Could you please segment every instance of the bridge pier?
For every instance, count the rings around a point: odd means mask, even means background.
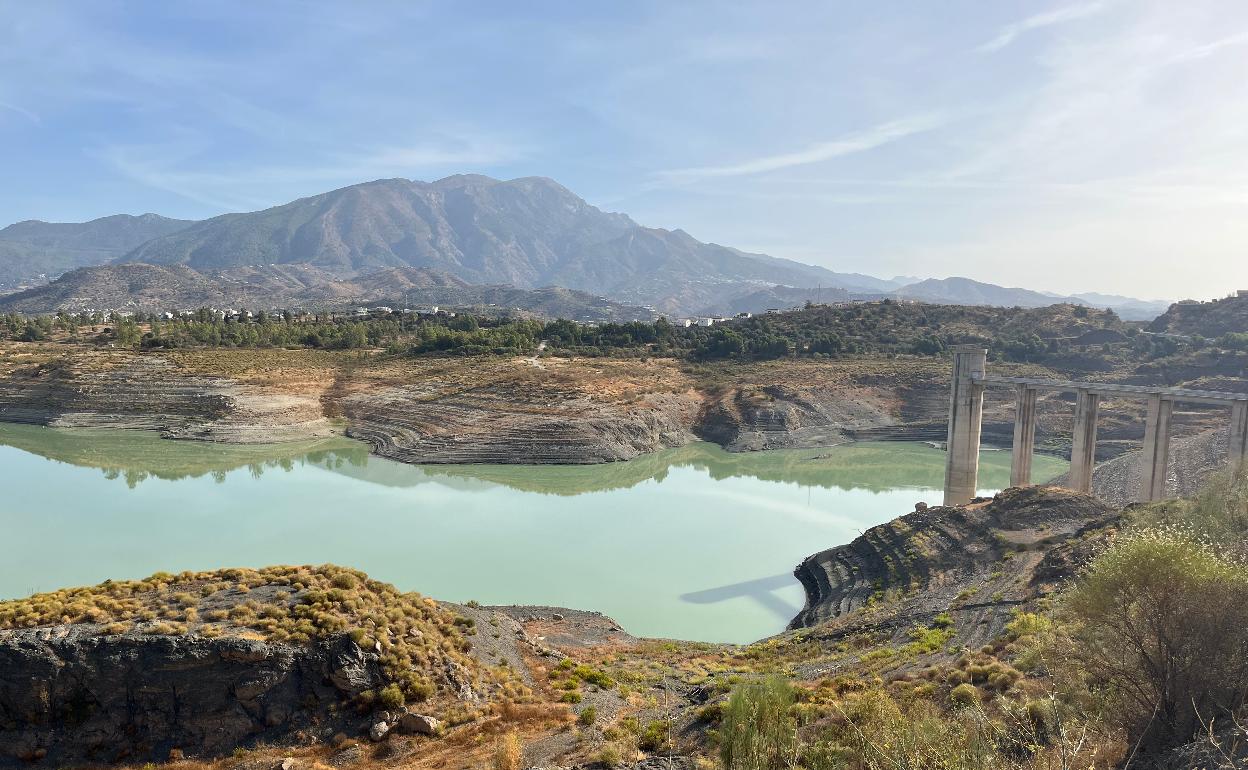
[[[1230,466],[1233,471],[1239,469],[1248,459],[1248,402],[1239,401],[1232,405],[1231,416],[1229,451]]]
[[[1100,395],[1085,389],[1078,389],[1077,395],[1069,477],[1071,489],[1086,493],[1091,491],[1093,469],[1095,464],[1096,437]]]
[[[1171,418],[1173,409],[1173,401],[1164,398],[1160,395],[1151,395],[1148,402],[1147,417],[1143,448],[1141,501],[1149,502],[1164,499],[1166,495]]]
[[[982,419],[984,385],[980,382],[985,377],[987,349],[973,345],[953,346],[953,372],[946,452],[946,468],[944,490],[944,505],[966,505],[976,495]]]
[[[1068,486],[1085,494],[1091,491],[1096,451],[1098,413],[1101,397],[1148,399],[1148,412],[1144,446],[1144,470],[1138,497],[1147,502],[1165,498],[1169,449],[1174,402],[1230,406],[1229,459],[1231,468],[1248,470],[1248,394],[1230,392],[1104,383],[1073,382],[1027,377],[986,376],[985,369],[987,350],[971,344],[952,347],[954,355],[945,480],[944,505],[965,505],[976,494],[984,389],[989,386],[1011,386],[1017,390],[1017,404],[1011,473],[1011,486],[1029,485],[1034,451],[1037,392],[1077,393]]]
[[[1036,419],[1037,390],[1024,385],[1019,385],[1016,410],[1016,416],[1012,448],[1011,487],[1031,486],[1031,479]]]

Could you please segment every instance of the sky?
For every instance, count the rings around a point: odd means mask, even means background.
[[[430,180],[461,172],[553,178],[602,209],[625,212],[644,225],[682,229],[703,240],[852,272],[929,277],[960,276],[1054,292],[1097,291],[1160,299],[1211,298],[1248,286],[1248,3],[1238,0],[904,1],[888,3],[769,2],[326,2],[275,0],[212,3],[0,0],[0,225],[19,220],[80,221],[111,214],[152,212],[190,219],[262,208],[362,181],[391,176]]]

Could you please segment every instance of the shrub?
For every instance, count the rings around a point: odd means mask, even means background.
[[[765,680],[742,685],[734,690],[724,711],[720,732],[720,754],[725,770],[778,770],[789,766],[797,748],[796,721],[792,711],[797,696],[790,682],[778,677],[772,677]]]
[[[522,770],[523,762],[523,747],[517,732],[512,730],[500,738],[493,757],[493,770]]]
[[[592,706],[586,706],[580,713],[578,717],[579,723],[584,726],[590,726],[596,721],[597,715],[596,707]]]
[[[1104,690],[1112,700],[1110,710],[1145,753],[1160,752],[1188,742],[1206,721],[1231,717],[1248,701],[1248,567],[1188,532],[1174,528],[1157,528],[1121,537],[1114,546],[1094,560],[1064,604],[1078,624],[1066,658],[1092,687]]]
[[[648,723],[638,736],[638,749],[649,752],[655,752],[663,750],[668,745],[669,723],[660,720],[656,720]]]
[[[597,762],[609,768],[619,767],[623,760],[622,752],[618,747],[613,744],[608,743],[603,746],[597,754],[596,759]]]
[[[380,690],[377,696],[377,702],[380,707],[384,709],[394,709],[401,708],[405,703],[405,697],[403,692],[397,684],[390,684]]]
[[[1039,635],[1049,631],[1052,625],[1049,619],[1036,613],[1020,612],[1006,625],[1005,629],[1008,637],[1013,640],[1023,637]]]
[[[964,683],[958,685],[951,690],[950,695],[950,701],[955,705],[961,707],[966,707],[979,703],[979,691],[975,686],[969,683]]]

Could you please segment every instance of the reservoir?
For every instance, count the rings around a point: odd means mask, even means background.
[[[365,445],[341,437],[303,444],[234,446],[164,440],[150,433],[0,425],[0,519],[5,545],[0,568],[0,598],[155,573],[237,566],[335,563],[360,569],[404,589],[446,601],[559,606],[602,611],[635,635],[746,643],[780,631],[803,604],[803,592],[790,572],[805,556],[849,542],[865,529],[913,510],[916,502],[940,503],[944,452],[921,443],[871,442],[829,448],[733,453],[703,442],[603,466],[409,466],[368,455]],[[1009,451],[981,453],[981,495],[1009,485]],[[1033,477],[1039,482],[1065,471],[1066,462],[1037,454]]]

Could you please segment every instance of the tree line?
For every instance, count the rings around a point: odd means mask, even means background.
[[[887,301],[830,306],[810,305],[801,310],[732,320],[708,326],[682,326],[667,321],[584,324],[562,319],[552,321],[441,314],[391,313],[368,317],[279,313],[224,317],[206,308],[171,320],[158,315],[60,314],[30,317],[9,314],[0,318],[0,338],[22,341],[65,339],[148,349],[169,349],[195,347],[356,349],[384,349],[393,354],[492,355],[530,355],[542,350],[555,354],[594,356],[659,356],[701,361],[732,359],[769,360],[791,357],[838,358],[862,354],[936,356],[955,344],[983,344],[995,360],[1041,363],[1063,362],[1087,369],[1107,368],[1128,360],[1153,359],[1214,347],[1235,351],[1248,350],[1248,335],[1230,333],[1220,340],[1186,339],[1140,334],[1137,327],[1124,324],[1111,312],[1078,307],[1022,309],[928,305]],[[1071,329],[1120,331],[1113,341],[1092,345],[1080,344]]]

